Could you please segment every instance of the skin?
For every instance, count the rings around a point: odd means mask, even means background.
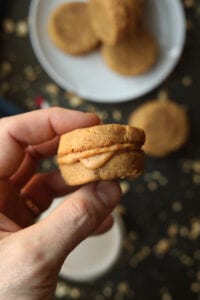
[[[57,170],[46,174],[40,174],[36,173],[38,161],[56,154],[59,136],[64,133],[76,128],[92,126],[101,123],[96,115],[58,108],[51,108],[46,110],[40,110],[12,117],[0,119],[0,252],[0,300],[40,300],[53,299],[58,275],[62,265],[68,254],[83,240],[90,235],[104,232],[112,226],[113,220],[110,214],[121,199],[121,192],[118,184],[110,181],[89,184],[75,190],[66,185]],[[35,222],[35,214],[26,205],[26,200],[31,200],[40,212],[45,211],[49,206],[55,197],[66,195],[70,193],[66,200],[45,219],[39,222]]]

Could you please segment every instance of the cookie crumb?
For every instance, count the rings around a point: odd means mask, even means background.
[[[117,122],[120,122],[122,119],[122,114],[120,110],[113,110],[112,114],[112,118]]]
[[[191,86],[192,82],[192,78],[189,76],[184,76],[182,80],[182,82],[183,86],[187,87]]]
[[[16,35],[19,37],[23,38],[27,36],[28,34],[28,26],[27,21],[22,20],[20,21],[16,24]]]
[[[182,206],[181,202],[177,201],[175,201],[172,205],[172,209],[173,211],[178,213],[178,212],[182,211]]]
[[[171,243],[169,239],[162,239],[154,246],[154,250],[157,255],[162,255],[166,254],[169,250],[171,246]]]
[[[15,24],[13,20],[8,18],[4,19],[2,23],[4,32],[7,34],[12,34],[15,30]]]

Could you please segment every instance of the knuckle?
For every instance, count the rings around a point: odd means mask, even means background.
[[[97,224],[97,221],[95,217],[94,209],[88,203],[87,199],[82,198],[77,201],[74,200],[72,203],[72,214],[73,222],[75,223],[76,227],[84,227],[89,229],[87,230],[92,230],[96,228]]]

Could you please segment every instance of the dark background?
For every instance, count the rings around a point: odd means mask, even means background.
[[[200,175],[200,76],[200,0],[188,0],[184,1],[187,20],[187,39],[184,53],[176,69],[160,87],[144,97],[136,100],[120,104],[96,104],[80,98],[58,87],[41,68],[32,50],[27,31],[27,20],[29,4],[29,0],[8,0],[3,2],[1,23],[0,44],[0,96],[4,96],[8,103],[16,104],[22,112],[37,109],[36,100],[39,96],[45,98],[50,106],[59,106],[86,111],[96,111],[106,123],[117,122],[127,124],[129,113],[146,100],[167,97],[187,107],[191,123],[191,133],[189,141],[182,150],[164,159],[154,159],[147,157],[145,174],[133,183],[128,181],[122,183],[125,190],[122,204],[119,208],[123,218],[127,231],[122,254],[114,269],[101,279],[87,284],[79,284],[70,282],[60,278],[56,292],[56,299],[72,299],[101,300],[105,299],[168,300],[190,300],[197,299],[200,292]],[[41,162],[42,171],[47,171],[54,167],[54,160]]]

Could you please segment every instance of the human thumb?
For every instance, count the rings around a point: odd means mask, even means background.
[[[84,186],[75,192],[69,195],[65,201],[58,207],[46,218],[32,227],[32,238],[36,237],[40,242],[40,246],[45,254],[46,258],[57,265],[58,264],[62,265],[67,255],[83,240],[94,232],[109,215],[121,199],[121,191],[119,186],[116,182],[110,181],[101,181],[103,182],[94,183]]]

